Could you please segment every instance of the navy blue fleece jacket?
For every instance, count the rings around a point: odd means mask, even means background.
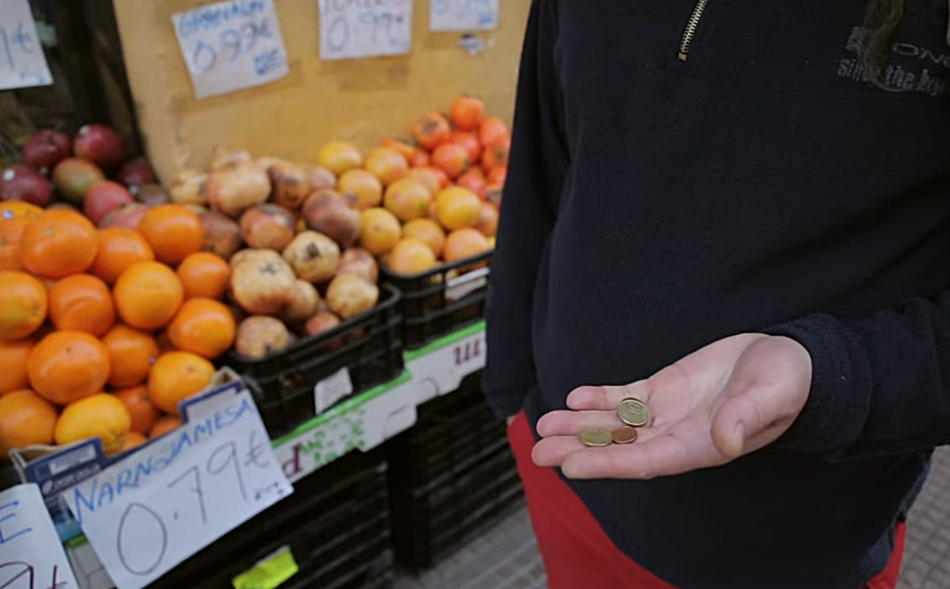
[[[950,60],[945,19],[929,0],[909,0],[904,26],[885,56],[880,87],[869,83],[857,57],[867,40],[860,1],[788,0],[761,3],[709,0],[683,61],[678,56],[695,0],[536,0],[532,7],[521,66],[511,162],[491,283],[485,389],[496,410],[511,415],[524,408],[532,425],[546,412],[564,408],[567,394],[581,384],[622,384],[644,378],[705,344],[745,331],[786,335],[801,341],[813,358],[814,374],[809,402],[792,429],[774,445],[724,467],[649,481],[587,481],[570,483],[618,546],[651,572],[682,589],[857,589],[886,565],[894,528],[921,481],[933,447],[950,442]]]

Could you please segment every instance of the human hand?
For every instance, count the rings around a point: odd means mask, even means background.
[[[566,477],[580,479],[604,478],[643,479],[672,475],[725,464],[774,442],[790,427],[804,407],[810,390],[812,371],[811,357],[802,345],[789,338],[759,334],[745,334],[726,338],[703,348],[662,370],[649,379],[622,386],[585,386],[574,390],[567,398],[568,411],[555,411],[542,416],[536,428],[542,438],[531,453],[536,464],[546,467],[560,467]],[[584,427],[601,427],[609,431],[623,425],[615,411],[624,398],[637,398],[649,407],[652,422],[638,431],[638,439],[634,444],[592,448],[584,447],[577,437]]]

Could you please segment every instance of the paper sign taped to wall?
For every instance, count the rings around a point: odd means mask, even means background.
[[[344,0],[319,0],[320,16],[320,56],[322,60],[335,60],[397,55],[410,53],[412,44],[412,0],[375,0],[371,2],[355,2]]]
[[[49,85],[54,82],[48,66],[32,15],[28,0],[0,0],[0,90]]]
[[[287,76],[289,72],[288,61],[273,0],[232,0],[203,6],[190,11],[173,15],[172,19],[181,52],[190,75],[195,95],[198,99],[269,83]]]
[[[24,588],[47,587],[59,589],[78,589],[71,567],[37,485],[33,484],[23,484],[0,492],[0,587]]]
[[[459,31],[490,30],[498,28],[499,0],[430,0],[430,31]]]

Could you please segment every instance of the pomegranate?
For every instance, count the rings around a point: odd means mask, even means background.
[[[338,276],[332,280],[327,290],[326,300],[332,310],[345,320],[364,313],[374,307],[378,301],[379,293],[378,287],[358,276],[349,274]]]
[[[279,205],[288,209],[295,209],[301,205],[311,189],[307,174],[300,166],[286,161],[277,161],[266,168],[270,179],[272,188],[270,200]]]
[[[308,182],[312,190],[317,190],[327,188],[335,188],[337,184],[337,179],[333,172],[326,168],[315,165],[305,169]]]
[[[202,172],[191,170],[184,170],[176,175],[172,182],[170,193],[171,201],[178,204],[196,204],[203,205],[207,203],[206,191],[207,189],[208,175]]]
[[[105,175],[95,164],[87,160],[78,158],[67,158],[60,161],[53,170],[52,179],[57,190],[65,199],[74,204],[81,204],[86,192],[91,185],[105,179]]]
[[[293,337],[282,322],[278,319],[266,316],[252,316],[245,319],[238,325],[235,343],[235,350],[239,355],[251,358],[262,358],[282,350],[289,346],[292,342]]]
[[[0,176],[0,200],[22,200],[41,207],[45,207],[50,203],[52,196],[52,187],[47,179],[33,168],[23,164],[16,164],[4,170]]]
[[[220,168],[211,172],[208,178],[207,187],[207,196],[209,204],[215,209],[233,217],[240,215],[243,211],[252,206],[265,203],[271,191],[271,184],[268,174],[259,166],[252,162],[241,162],[234,165]]]
[[[213,148],[211,160],[208,168],[212,171],[244,162],[252,162],[253,158],[249,152],[243,149],[227,146],[219,146]]]
[[[134,202],[118,206],[103,217],[97,225],[99,229],[103,229],[111,227],[119,227],[133,229],[137,229],[141,219],[149,209],[143,204]]]
[[[249,313],[267,315],[280,315],[290,306],[291,296],[296,278],[292,269],[284,260],[278,257],[274,259],[261,257],[256,259],[249,259],[234,266],[230,282],[230,291],[232,299],[242,308]],[[268,250],[250,250],[254,251],[270,251]]]
[[[72,148],[69,136],[62,132],[49,129],[35,131],[24,145],[21,151],[21,162],[45,174],[62,160],[71,155]]]
[[[338,276],[349,274],[358,276],[371,283],[375,284],[378,280],[378,266],[374,257],[366,250],[359,248],[349,248],[342,254],[339,267],[337,273]]]
[[[90,124],[82,127],[75,138],[73,144],[73,151],[77,157],[92,161],[104,168],[113,168],[119,166],[125,158],[125,148],[121,136],[113,129],[107,126],[98,124]]]
[[[162,204],[170,203],[170,197],[163,187],[157,184],[146,184],[139,187],[137,193],[134,194],[136,200],[148,206],[156,206]]]
[[[288,245],[295,235],[295,220],[292,214],[285,208],[272,204],[256,205],[248,209],[242,214],[240,221],[241,233],[245,242],[252,248],[282,250]]]
[[[325,235],[312,231],[305,231],[296,236],[283,252],[283,257],[292,267],[298,277],[312,283],[318,283],[330,280],[335,274],[339,266],[340,251],[337,243]]]
[[[205,234],[205,240],[203,250],[214,253],[225,259],[230,259],[243,245],[240,228],[234,220],[220,213],[213,211],[208,211],[199,215]]]
[[[303,217],[308,227],[333,239],[344,248],[352,246],[359,237],[362,225],[360,212],[354,208],[348,206],[342,195],[331,190],[322,190],[312,194],[306,199],[302,211]]]
[[[95,183],[90,186],[83,201],[83,212],[93,223],[98,224],[107,214],[121,206],[133,202],[133,198],[126,188],[118,183],[106,180]]]
[[[298,279],[295,283],[291,293],[290,302],[282,317],[286,322],[295,323],[305,321],[316,313],[317,309],[321,302],[320,296],[314,285],[303,280]]]
[[[118,181],[126,186],[133,195],[137,194],[139,189],[144,185],[157,184],[158,181],[148,161],[143,156],[132,160],[124,164],[117,173],[116,177]]]

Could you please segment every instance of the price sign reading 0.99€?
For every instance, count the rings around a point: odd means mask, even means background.
[[[195,415],[181,428],[112,465],[62,495],[118,589],[140,589],[226,533],[291,493],[292,488],[274,455],[269,438],[249,393],[221,395],[221,404]]]
[[[412,23],[412,0],[380,0],[364,1],[342,0],[319,0],[320,22],[320,56],[322,60],[334,60],[398,55],[409,53],[411,49]]]

